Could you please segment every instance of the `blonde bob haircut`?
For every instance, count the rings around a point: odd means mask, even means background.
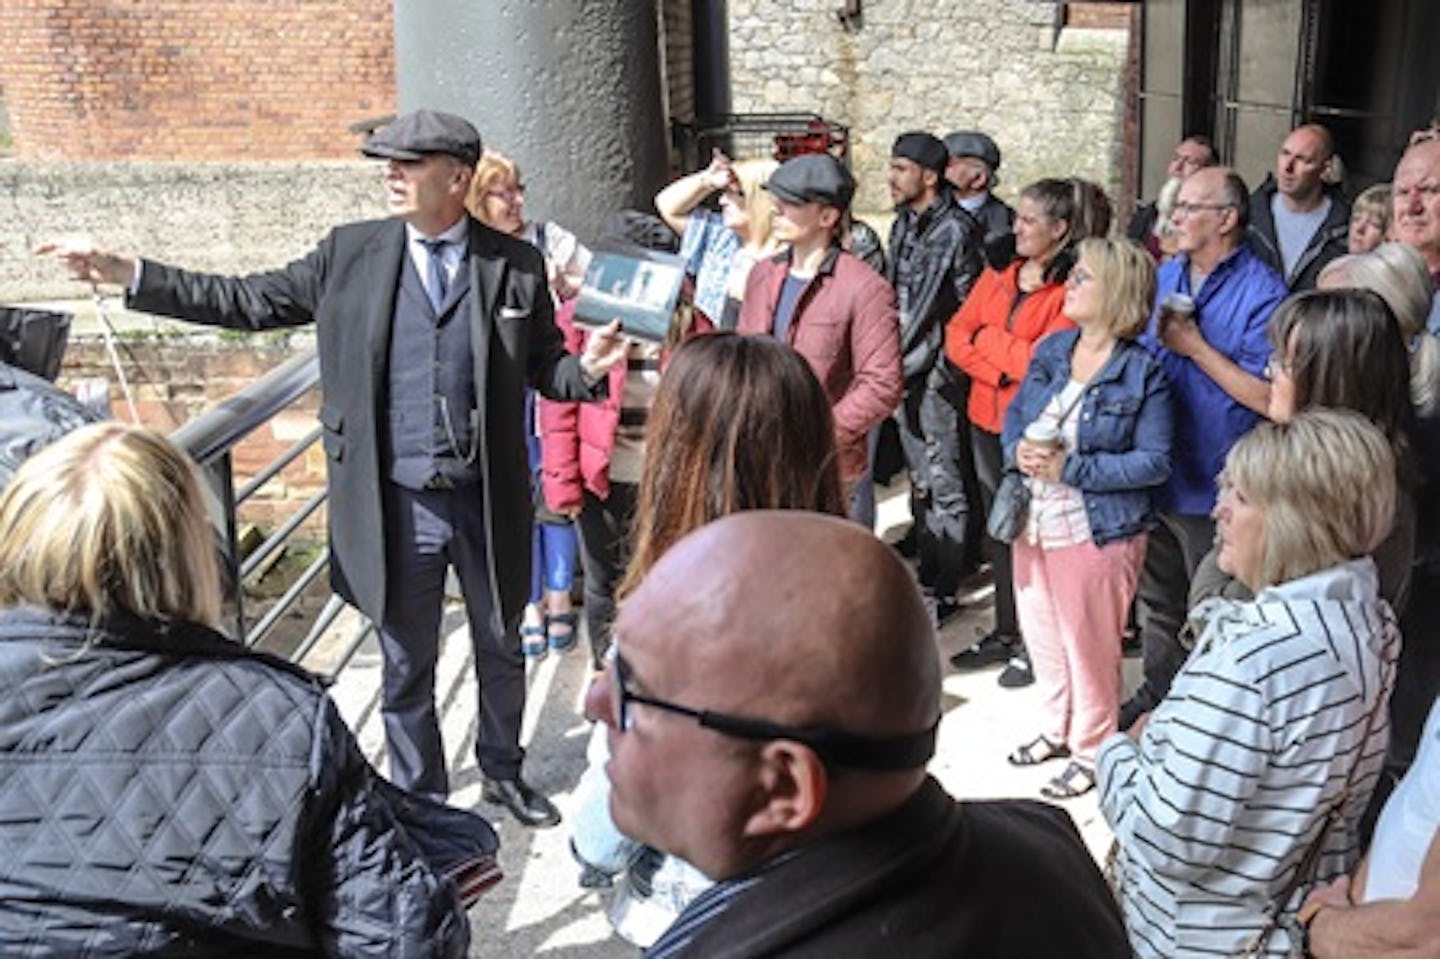
[[[1373,552],[1392,530],[1397,496],[1396,463],[1391,443],[1381,430],[1360,414],[1346,410],[1312,408],[1298,413],[1288,424],[1263,422],[1233,445],[1221,478],[1264,512],[1264,544],[1256,589],[1281,584]]]
[[[1146,329],[1155,296],[1156,283],[1154,262],[1145,251],[1126,240],[1092,237],[1081,240],[1077,246],[1077,263],[1083,263],[1098,285],[1103,317],[1108,318],[1108,330],[1118,339],[1133,339]]]
[[[0,606],[32,605],[67,614],[81,612],[100,624],[120,613],[151,622],[186,621],[214,627],[220,620],[221,589],[216,553],[199,484],[191,461],[159,432],[109,421],[80,428],[29,458],[19,469],[0,501]]]
[[[483,153],[477,165],[464,204],[474,217],[489,226],[495,226],[489,220],[485,210],[484,198],[491,189],[508,185],[521,187],[521,176],[519,167],[515,162],[500,152],[487,149]]]
[[[776,160],[763,158],[739,160],[731,165],[744,200],[747,234],[743,241],[749,246],[758,249],[768,249],[773,246],[772,237],[774,207],[763,187],[779,166]]]

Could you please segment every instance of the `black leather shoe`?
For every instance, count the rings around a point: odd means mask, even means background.
[[[1024,647],[1020,646],[997,678],[997,682],[1001,687],[1009,689],[1020,688],[1031,685],[1034,681],[1033,671],[1028,654]]]
[[[1127,732],[1141,716],[1151,711],[1155,705],[1143,690],[1137,690],[1135,695],[1121,705],[1118,715],[1117,727],[1120,732]]]
[[[547,797],[535,790],[518,777],[510,780],[497,780],[485,776],[482,781],[482,797],[486,802],[503,805],[523,825],[533,827],[553,827],[561,821],[560,813]]]
[[[951,665],[960,670],[972,670],[1008,661],[1012,656],[1019,638],[992,631],[979,640],[976,644],[958,652],[950,658]]]

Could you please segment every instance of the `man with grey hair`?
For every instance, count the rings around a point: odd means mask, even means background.
[[[1396,167],[1392,182],[1393,226],[1394,239],[1415,249],[1425,261],[1437,291],[1427,328],[1431,334],[1440,335],[1440,136],[1415,141],[1405,152]]]
[[[949,155],[944,176],[953,188],[956,202],[979,221],[982,227],[982,241],[987,244],[1010,233],[1014,218],[1014,209],[993,195],[993,190],[998,181],[998,171],[1001,164],[1001,151],[990,135],[977,131],[955,131],[942,138]]]
[[[933,632],[912,576],[888,547],[853,522],[801,512],[740,512],[699,529],[664,555],[626,603],[617,624],[614,662],[588,691],[587,714],[609,725],[612,818],[626,835],[686,859],[718,883],[694,900],[646,955],[655,959],[675,957],[870,956],[1113,957],[1129,954],[1115,903],[1067,814],[1049,805],[1023,800],[956,802],[926,772],[941,717],[941,676]]]
[[[1266,324],[1287,293],[1283,280],[1252,251],[1246,240],[1248,199],[1245,183],[1232,169],[1207,166],[1183,181],[1172,213],[1178,253],[1158,269],[1156,315],[1138,340],[1156,355],[1169,378],[1176,403],[1171,476],[1159,493],[1160,522],[1150,535],[1136,595],[1143,654],[1144,682],[1118,714],[1121,730],[1161,702],[1187,655],[1179,636],[1186,617],[1191,579],[1214,540],[1215,483],[1230,447],[1268,412],[1269,386],[1265,373],[1270,353]]]
[[[1218,164],[1218,159],[1213,145],[1208,137],[1200,134],[1191,134],[1177,144],[1171,159],[1166,168],[1166,186],[1161,191],[1161,198],[1165,197],[1167,189],[1178,189],[1178,185],[1198,170]],[[1161,199],[1137,206],[1126,228],[1126,236],[1132,242],[1145,248],[1159,262],[1162,258],[1162,252],[1156,232],[1157,223],[1162,215],[1160,208]],[[1160,224],[1162,230],[1169,228],[1169,223]]]

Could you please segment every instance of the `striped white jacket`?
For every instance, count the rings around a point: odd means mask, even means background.
[[[1321,828],[1328,809],[1342,800],[1347,779],[1359,764],[1342,816],[1327,836],[1317,872],[1325,880],[1354,866],[1355,827],[1378,777],[1389,733],[1385,711],[1401,641],[1392,611],[1378,595],[1374,562],[1363,558],[1262,591],[1252,602],[1210,599],[1191,612],[1202,628],[1197,646],[1136,742],[1121,734],[1106,739],[1096,759],[1102,811],[1117,835],[1122,907],[1132,944],[1140,957],[1229,956],[1242,952],[1259,930]],[[1269,940],[1268,953],[1283,956],[1291,943],[1283,928]],[[1302,898],[1297,893],[1285,907],[1290,916]],[[1367,740],[1362,743],[1371,713],[1377,714]]]

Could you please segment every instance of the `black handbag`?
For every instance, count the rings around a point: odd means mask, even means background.
[[[1010,544],[1022,533],[1027,520],[1031,492],[1025,482],[1026,477],[1015,469],[1006,469],[998,486],[987,520],[987,534],[1001,544]]]

